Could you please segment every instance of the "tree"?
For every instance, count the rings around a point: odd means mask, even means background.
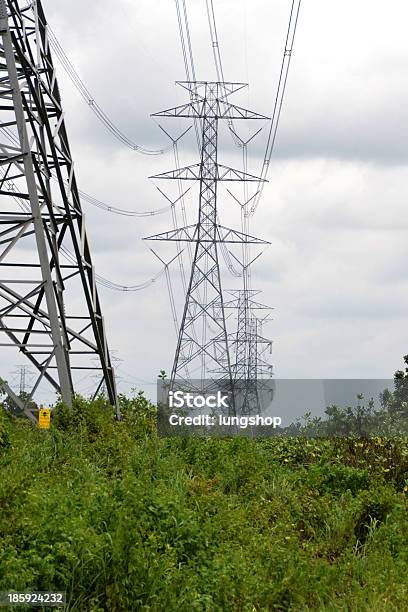
[[[388,411],[392,417],[396,419],[401,418],[408,418],[408,354],[403,357],[406,368],[403,370],[397,370],[394,375],[394,392],[390,392],[387,388],[381,395],[381,403],[384,409]]]

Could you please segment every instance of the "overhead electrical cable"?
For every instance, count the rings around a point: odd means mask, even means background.
[[[157,281],[165,272],[165,270],[160,270],[156,275],[142,283],[131,285],[124,285],[116,283],[98,275],[96,275],[96,280],[98,284],[112,290],[123,292],[131,292],[140,291],[145,289]]]
[[[268,135],[265,153],[260,176],[260,181],[257,187],[257,194],[253,201],[249,214],[253,215],[259,203],[263,190],[276,140],[287,81],[296,32],[300,8],[301,4],[301,0],[291,0],[291,6],[289,20],[284,49],[278,83]],[[213,0],[205,0],[212,44],[214,58],[218,80],[225,83],[221,56],[219,40],[216,23]],[[231,120],[230,130],[235,137],[234,140],[241,146],[238,139]]]
[[[100,285],[112,290],[124,292],[133,292],[142,290],[148,287],[154,283],[165,273],[165,268],[163,268],[155,275],[151,278],[141,283],[128,285],[119,284],[106,278],[96,274],[95,275],[96,282]],[[65,258],[72,263],[76,261],[76,259],[72,253],[65,247],[61,246],[60,250]]]
[[[215,16],[213,0],[205,0],[212,48],[215,65],[217,80],[222,83],[225,83],[223,67],[220,50],[219,40],[218,35]],[[239,147],[241,147],[241,142],[236,136],[236,134],[232,118],[228,118],[227,123],[230,133],[235,143]]]
[[[149,211],[138,211],[130,209],[122,209],[102,201],[82,190],[78,189],[78,192],[81,197],[81,199],[98,208],[117,215],[132,217],[141,217],[139,218],[154,216],[168,212],[175,204],[178,200],[170,205],[162,208]],[[18,140],[11,131],[6,127],[1,126],[0,128],[12,143],[18,144]],[[52,175],[53,180],[57,180],[56,175]],[[190,188],[183,193],[183,196],[186,195]]]
[[[181,12],[179,0],[175,0],[176,11],[181,45],[184,64],[187,81],[196,81],[196,75],[189,25],[186,0],[182,0],[183,8],[183,12]],[[201,138],[200,133],[200,124],[196,117],[194,119],[194,126],[198,149],[200,149]],[[194,95],[190,90],[190,100],[194,101]]]
[[[133,292],[142,290],[148,287],[154,283],[166,272],[166,268],[164,268],[151,278],[141,283],[125,285],[117,283],[95,273],[95,277],[97,284],[116,291],[127,292]],[[0,176],[2,180],[9,188],[11,194],[18,191],[14,182],[6,177],[6,173],[4,169],[0,167]],[[77,258],[64,246],[61,244],[59,250],[66,259],[72,263],[77,264]],[[29,203],[16,195],[17,196],[12,196],[23,212],[32,212]]]
[[[140,145],[126,135],[109,117],[95,99],[81,78],[63,49],[51,27],[48,24],[48,33],[50,45],[61,64],[67,75],[91,110],[97,117],[107,130],[118,140],[130,149],[146,155],[160,155],[171,149],[171,147],[160,149],[150,149]]]
[[[249,213],[253,215],[258,206],[263,190],[268,173],[271,159],[275,144],[287,82],[289,70],[293,49],[297,27],[300,8],[301,4],[301,0],[292,0],[289,21],[282,60],[274,106],[270,125],[265,153],[259,182],[257,190],[258,192],[253,202]]]
[[[173,208],[178,200],[172,203],[168,206],[158,209],[150,211],[140,212],[133,210],[124,209],[118,208],[100,200],[89,194],[79,189],[78,192],[81,197],[81,199],[94,206],[100,209],[119,215],[131,217],[147,217],[159,215],[169,211]],[[189,190],[188,188],[182,195],[184,196]]]

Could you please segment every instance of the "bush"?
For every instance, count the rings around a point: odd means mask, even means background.
[[[2,406],[0,404],[0,451],[9,447],[10,443],[10,434],[9,430],[10,426],[9,422],[9,418]]]
[[[130,612],[134,610],[169,611],[338,610],[378,611],[401,610],[406,608],[408,547],[407,478],[408,440],[358,439],[328,440],[286,439],[162,439],[155,432],[155,409],[141,393],[130,398],[120,397],[124,419],[120,423],[104,397],[91,402],[77,396],[71,412],[59,402],[50,432],[36,430],[29,422],[0,414],[0,494],[0,590],[67,590],[68,610]]]

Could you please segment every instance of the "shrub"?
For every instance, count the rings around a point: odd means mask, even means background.
[[[408,531],[406,464],[408,444],[406,439],[387,440],[379,439],[310,440],[297,438],[251,439],[162,439],[155,432],[155,409],[141,393],[129,398],[120,397],[124,420],[117,422],[113,410],[102,396],[93,403],[77,396],[71,412],[59,402],[50,432],[39,431],[26,421],[0,413],[0,440],[4,440],[0,456],[0,590],[67,590],[68,609],[90,612],[173,611],[243,612],[255,610],[401,610],[406,608]]]
[[[9,420],[3,408],[0,405],[0,450],[3,449],[3,450],[9,447],[10,443],[9,424]]]

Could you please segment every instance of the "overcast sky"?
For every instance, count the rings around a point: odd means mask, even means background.
[[[405,31],[408,14],[406,2],[394,0],[391,7],[378,0],[303,0],[279,131],[267,185],[251,228],[253,233],[272,243],[252,269],[253,287],[263,291],[260,300],[274,307],[274,319],[263,332],[274,340],[273,363],[276,377],[388,378],[401,366],[403,354],[408,353],[407,211],[408,115],[407,85],[408,51]],[[185,78],[174,0],[126,0],[87,2],[83,0],[43,0],[49,24],[96,100],[123,131],[141,145],[153,148],[169,144],[149,114],[187,101],[186,93],[174,83]],[[147,179],[152,175],[175,167],[172,152],[150,158],[128,150],[106,133],[59,67],[58,73],[79,188],[113,205],[145,211],[166,205],[154,184],[175,195],[175,185]],[[226,80],[249,82],[249,87],[231,101],[266,115],[271,114],[291,0],[214,0]],[[121,390],[140,385],[147,390],[161,368],[170,371],[176,339],[164,277],[148,289],[135,293],[119,293],[99,288],[110,346],[120,359]],[[172,228],[170,214],[140,219],[120,217],[98,210],[83,202],[97,273],[124,285],[140,283],[158,273],[160,265],[140,238]],[[204,0],[187,0],[197,79],[212,80],[215,76]],[[240,154],[225,130],[220,133],[220,162],[240,169]],[[261,122],[264,128],[250,150],[249,172],[260,173],[268,124]],[[219,201],[221,223],[239,228],[239,213],[222,188]],[[193,139],[188,137],[179,146],[182,165],[198,161]],[[183,299],[178,267],[173,266],[172,274],[179,312]],[[188,200],[190,222],[194,222],[197,209],[197,188],[193,185]],[[188,126],[186,119],[162,122],[175,136]],[[239,287],[239,282],[226,272],[223,278],[224,289]],[[175,248],[164,244],[156,245],[164,258],[171,258]],[[256,123],[239,127],[243,137],[252,134]],[[85,380],[80,390],[86,392],[90,382]]]

